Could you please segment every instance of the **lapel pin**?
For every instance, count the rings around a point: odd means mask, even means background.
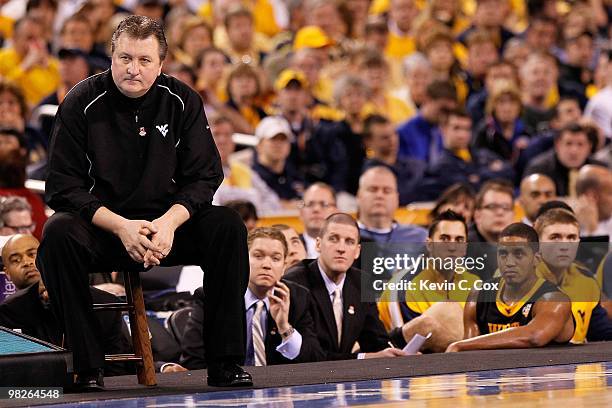
[[[146,136],[146,131],[144,127],[140,127],[139,134],[141,136]]]
[[[355,313],[355,310],[353,305],[350,305],[348,308],[348,313],[352,315],[356,314]]]

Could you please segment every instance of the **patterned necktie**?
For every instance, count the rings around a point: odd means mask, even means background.
[[[266,358],[264,338],[261,322],[261,317],[262,313],[265,309],[265,305],[263,301],[259,300],[256,304],[256,309],[253,316],[252,321],[252,336],[254,352],[254,358],[255,366],[266,366]]]
[[[341,296],[341,292],[340,288],[336,288],[334,292],[333,305],[333,309],[337,330],[338,345],[339,347],[341,342],[342,326],[343,312]]]

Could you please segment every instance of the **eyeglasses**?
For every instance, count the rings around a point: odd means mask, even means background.
[[[4,227],[9,228],[17,232],[18,233],[30,233],[34,231],[36,227],[36,223],[32,223],[32,224],[24,226],[14,226],[6,224],[5,223]]]
[[[493,212],[498,210],[502,210],[505,212],[509,212],[513,210],[513,209],[512,205],[509,205],[492,203],[482,206],[481,208],[488,210]]]
[[[310,201],[308,202],[300,201],[297,207],[301,209],[306,208],[311,209],[317,207],[315,206],[319,206],[323,209],[325,209],[336,206],[335,205],[335,203],[333,203],[322,201]]]

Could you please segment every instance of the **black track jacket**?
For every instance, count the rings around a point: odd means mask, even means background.
[[[46,184],[46,202],[56,211],[78,213],[89,222],[101,205],[129,219],[153,219],[161,215],[176,203],[183,205],[192,215],[204,206],[210,205],[214,193],[222,181],[223,176],[220,158],[206,119],[201,98],[185,84],[162,73],[148,92],[140,98],[129,98],[122,94],[113,82],[111,71],[108,70],[78,83],[66,96],[58,111],[50,145],[49,172]]]

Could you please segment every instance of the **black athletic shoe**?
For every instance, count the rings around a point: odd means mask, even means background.
[[[233,363],[219,363],[215,364],[210,364],[208,368],[208,375],[207,379],[208,385],[218,387],[229,387],[252,386],[253,384],[251,375],[243,370],[241,367]]]
[[[97,369],[89,370],[77,374],[74,386],[75,387],[71,390],[76,393],[85,392],[89,392],[104,391],[104,372],[102,368]]]

